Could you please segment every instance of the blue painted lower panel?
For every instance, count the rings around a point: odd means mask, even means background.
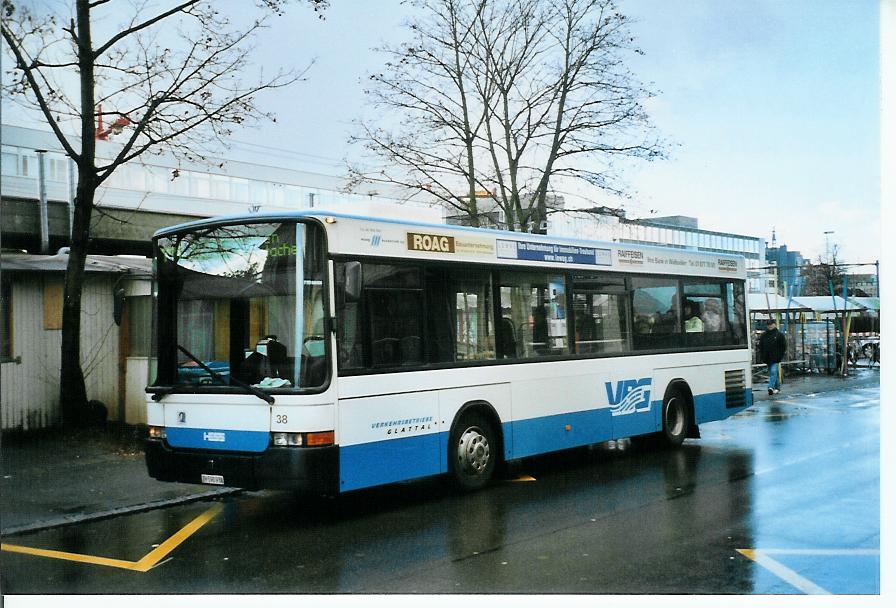
[[[262,452],[266,450],[270,441],[270,434],[266,432],[211,429],[206,429],[166,427],[167,441],[172,447],[226,451],[253,452]]]
[[[647,411],[612,417],[609,408],[568,413],[502,423],[505,459],[514,459],[602,442],[612,439],[661,431],[660,413],[662,401],[655,401]],[[447,472],[448,432],[440,432],[408,438],[388,440],[340,447],[340,491],[346,491],[434,475]],[[725,392],[695,395],[695,417],[698,424],[723,419],[746,408],[725,408]],[[752,394],[747,390],[747,406],[752,405]]]
[[[518,458],[601,442],[612,438],[612,425],[609,408],[603,408],[598,410],[582,411],[516,421],[512,423],[513,451],[511,458]],[[567,424],[571,430],[566,430]]]
[[[726,396],[724,392],[712,393],[694,396],[695,420],[697,424],[724,419],[735,414],[752,405],[753,401],[752,391],[749,389],[745,389],[745,404],[743,407],[731,408],[726,407]]]
[[[381,441],[341,447],[339,457],[340,479],[340,490],[345,491],[433,475],[443,472],[441,467],[442,453],[440,436],[448,433],[433,433],[414,437]]]
[[[620,415],[612,417],[613,430],[613,438],[629,437],[656,432],[661,429],[660,422],[660,413],[662,409],[662,401],[652,401],[648,410],[624,415]]]

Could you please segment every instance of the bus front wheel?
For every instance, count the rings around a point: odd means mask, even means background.
[[[682,444],[688,432],[689,420],[689,410],[687,400],[680,390],[674,389],[667,394],[663,402],[662,413],[662,419],[663,431],[662,435],[665,444],[671,447],[677,447]]]
[[[491,478],[495,468],[497,457],[497,438],[491,423],[483,416],[475,411],[463,416],[452,430],[449,439],[449,469],[455,486],[464,491],[476,490],[486,485]]]

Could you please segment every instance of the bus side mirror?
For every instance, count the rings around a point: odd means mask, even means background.
[[[344,267],[345,271],[345,299],[346,303],[355,303],[361,301],[362,277],[362,267],[360,262],[354,261],[346,263]]]

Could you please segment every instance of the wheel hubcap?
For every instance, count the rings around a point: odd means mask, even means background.
[[[488,464],[490,457],[490,450],[488,441],[486,437],[478,427],[469,427],[460,437],[458,449],[458,462],[460,469],[466,473],[474,474],[481,474],[485,469]]]
[[[678,399],[673,397],[669,401],[666,411],[666,426],[669,432],[673,436],[678,436],[683,432],[685,423],[683,408],[680,405]]]

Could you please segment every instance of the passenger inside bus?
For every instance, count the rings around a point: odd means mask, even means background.
[[[501,318],[501,330],[500,334],[501,346],[501,354],[502,358],[517,358],[517,344],[513,322],[509,317],[505,316]]]
[[[703,305],[705,309],[702,317],[704,325],[705,331],[712,332],[724,331],[724,320],[721,302],[716,298],[708,298]]]
[[[689,299],[685,299],[684,306],[685,331],[689,333],[700,332],[704,332],[704,324],[699,314],[700,310],[699,304]]]
[[[250,352],[241,366],[241,375],[247,377],[250,383],[258,383],[267,378],[289,378],[291,370],[287,366],[288,359],[286,346],[279,342],[276,335],[269,334],[257,342],[254,350]]]

